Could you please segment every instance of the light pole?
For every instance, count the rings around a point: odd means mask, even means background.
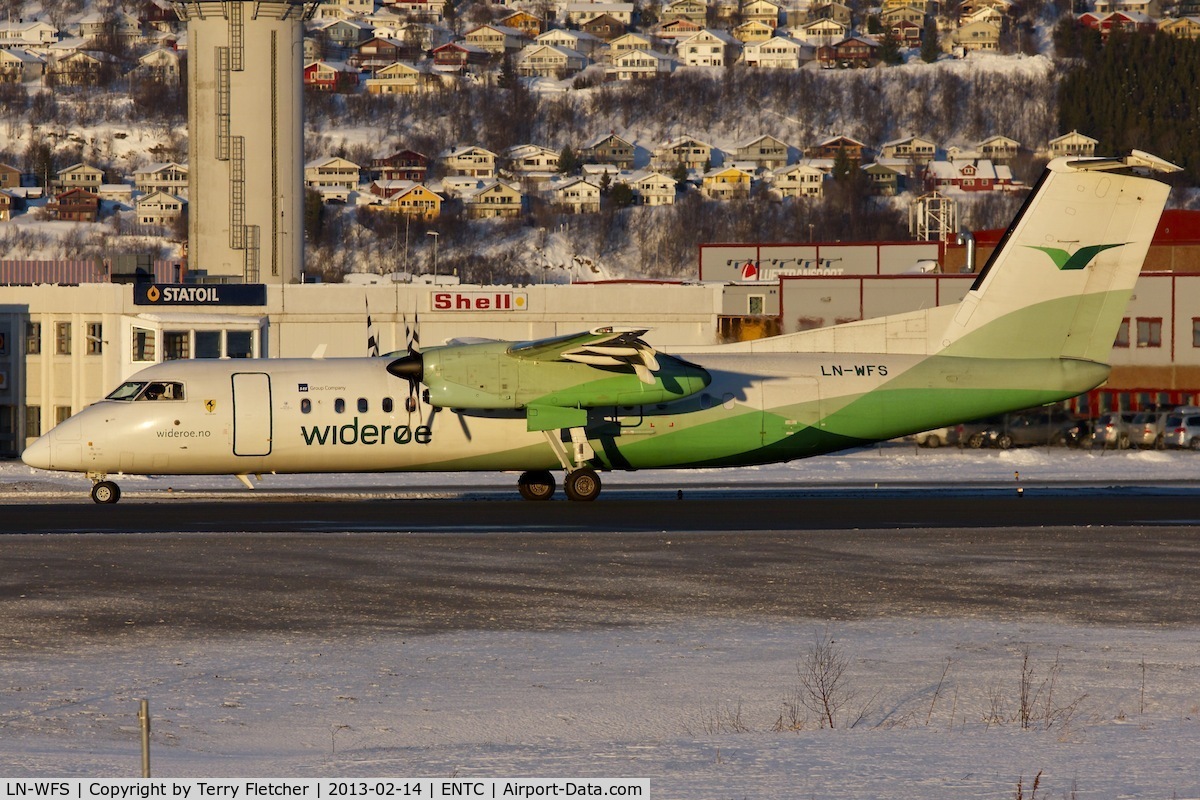
[[[438,270],[437,262],[438,254],[438,241],[440,237],[439,233],[435,231],[427,231],[425,235],[434,237],[433,242],[433,264],[434,284],[437,284]]]

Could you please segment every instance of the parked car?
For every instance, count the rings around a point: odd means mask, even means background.
[[[974,449],[982,448],[986,442],[986,435],[988,431],[998,426],[1003,425],[1004,417],[1000,415],[958,424],[953,430],[951,443],[959,446]]]
[[[1136,414],[1132,412],[1112,412],[1102,415],[1096,420],[1094,444],[1109,449],[1128,449],[1131,445],[1131,427]]]
[[[1015,446],[1064,445],[1067,439],[1067,431],[1078,423],[1077,418],[1062,408],[1045,408],[1031,411],[1021,412],[1006,416],[1002,424],[984,432],[985,442],[990,445],[1005,450]]]
[[[937,448],[950,443],[953,433],[951,428],[943,427],[923,432],[916,434],[911,437],[919,447]]]
[[[1193,450],[1200,450],[1200,409],[1189,407],[1174,410],[1167,418],[1164,425],[1164,446],[1172,448],[1189,448]]]
[[[1164,448],[1164,433],[1166,420],[1172,412],[1168,409],[1142,411],[1135,415],[1130,426],[1129,437],[1131,445],[1135,447],[1160,449]]]
[[[1092,448],[1095,434],[1095,420],[1087,418],[1079,419],[1078,421],[1064,432],[1064,439],[1063,444],[1069,447],[1080,448]]]

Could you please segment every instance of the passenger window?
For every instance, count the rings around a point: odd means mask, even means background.
[[[393,401],[391,397],[384,397],[382,400],[381,406],[384,413],[392,413],[393,409]]]
[[[341,398],[337,398],[334,403],[335,412],[339,414],[344,413],[345,409],[345,400]]]
[[[358,398],[357,406],[359,413],[366,413],[368,409],[368,401],[364,398]]]
[[[311,411],[311,399],[305,398],[301,400],[300,406],[302,414],[309,414]]]

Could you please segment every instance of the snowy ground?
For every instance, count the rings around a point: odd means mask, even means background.
[[[134,629],[101,645],[44,646],[7,637],[0,639],[0,776],[133,777],[138,773],[137,698],[152,701],[155,776],[646,777],[654,798],[982,798],[1021,797],[1200,797],[1200,630],[1188,627],[1087,626],[1050,618],[960,618],[817,619],[691,619],[645,626],[549,631],[470,631],[404,638],[355,629],[328,635],[254,635],[193,639],[165,624],[149,632]],[[975,453],[896,446],[757,470],[664,474],[667,480],[854,482],[927,480],[934,483],[1025,480],[1192,482],[1200,469],[1200,457],[1187,452],[1093,454],[1051,450]],[[833,730],[820,728],[814,714],[798,706],[799,667],[825,635],[849,664]],[[78,492],[80,479],[37,473],[13,462],[0,464],[0,502]],[[173,488],[198,492],[229,487],[230,479],[126,479],[131,496]],[[419,476],[353,477],[353,485],[431,491],[462,478]],[[20,601],[22,578],[9,569],[0,574],[0,605]],[[264,481],[303,490],[330,478],[267,476]],[[510,484],[512,475],[483,476],[497,485]],[[1029,725],[1020,725],[1024,682]]]

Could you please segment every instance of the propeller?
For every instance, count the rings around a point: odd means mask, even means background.
[[[423,379],[423,358],[420,348],[419,325],[419,315],[415,313],[413,326],[409,326],[405,316],[406,342],[407,354],[388,365],[387,369],[392,374],[408,381],[409,391],[405,404],[406,409],[410,414],[416,412],[419,406],[419,387]]]

